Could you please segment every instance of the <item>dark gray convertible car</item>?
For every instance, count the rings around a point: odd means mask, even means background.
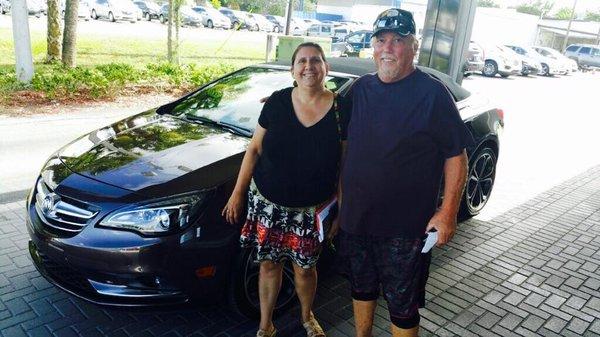
[[[47,160],[28,197],[26,225],[30,236],[29,250],[37,269],[53,284],[74,295],[98,304],[124,306],[137,306],[227,299],[237,310],[250,316],[258,315],[257,268],[252,250],[240,250],[238,242],[240,228],[225,223],[220,213],[233,188],[243,155],[257,121],[262,106],[259,99],[292,84],[288,63],[272,63],[247,67],[227,75],[171,103],[130,117],[82,136],[60,149]],[[446,84],[476,142],[469,150],[469,176],[460,212],[463,217],[475,216],[485,205],[491,194],[499,151],[499,134],[503,127],[503,112],[490,104],[484,97],[475,97],[444,75],[431,69],[421,68]],[[327,87],[343,95],[357,77],[375,70],[371,59],[330,59],[332,69],[326,81]],[[286,268],[278,308],[283,309],[294,301],[292,268]]]

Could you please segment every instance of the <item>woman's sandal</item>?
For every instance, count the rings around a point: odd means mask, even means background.
[[[256,337],[275,337],[277,332],[277,330],[273,325],[273,329],[270,331],[268,331],[260,329],[257,332]]]
[[[325,337],[325,334],[323,330],[317,321],[314,317],[311,317],[307,322],[303,323],[303,327],[304,327],[307,333],[307,337]]]

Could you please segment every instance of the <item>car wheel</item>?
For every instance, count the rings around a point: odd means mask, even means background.
[[[545,76],[550,76],[549,66],[546,64],[542,64],[542,75]]]
[[[110,12],[109,11],[108,16],[109,21],[114,22],[115,22],[115,20],[114,16],[112,12]]]
[[[500,75],[502,78],[506,78],[509,77],[509,74],[503,73],[505,74],[501,73]]]
[[[206,27],[211,29],[215,28],[214,27],[212,20],[208,20],[207,23]]]
[[[95,20],[99,19],[98,18],[98,16],[95,10],[93,9],[92,8],[91,17]]]
[[[254,31],[259,31],[260,29],[258,25],[255,25],[253,28]]]
[[[492,77],[496,75],[498,68],[498,67],[495,61],[485,61],[484,67],[482,71],[483,75],[488,77]]]
[[[258,281],[260,268],[260,264],[256,260],[257,248],[247,248],[242,250],[238,256],[231,274],[232,276],[228,293],[228,297],[229,303],[233,310],[240,314],[253,319],[258,319],[260,316],[260,305],[258,291]],[[286,261],[284,264],[281,289],[275,307],[275,314],[280,313],[296,303],[297,298],[295,293],[293,268],[290,262]]]
[[[469,161],[469,165],[467,179],[459,213],[459,219],[464,220],[476,215],[481,211],[488,201],[491,194],[495,179],[497,156],[493,149],[489,147],[484,147],[475,153]]]
[[[147,12],[145,13],[144,14],[144,19],[147,21],[151,21],[151,17],[149,13]]]
[[[236,21],[234,21],[232,25],[232,28],[236,30],[240,29],[240,23]]]
[[[280,28],[277,26],[276,25],[273,29],[274,34],[275,33],[279,33],[280,32]]]
[[[161,14],[159,17],[159,21],[163,24],[165,24],[166,21],[164,16]]]

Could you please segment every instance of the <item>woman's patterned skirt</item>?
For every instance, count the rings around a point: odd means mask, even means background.
[[[248,213],[246,221],[242,228],[240,240],[242,247],[257,247],[257,261],[269,260],[278,263],[287,258],[302,268],[307,269],[315,266],[321,251],[321,245],[319,241],[315,215],[316,206],[295,208],[278,205],[268,200],[260,194],[253,180],[248,193]]]

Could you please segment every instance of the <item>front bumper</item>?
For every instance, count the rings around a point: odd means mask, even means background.
[[[199,243],[200,231],[196,228],[189,228],[186,232],[168,237],[154,238],[143,237],[133,232],[99,228],[90,223],[82,230],[74,235],[62,235],[44,223],[35,207],[35,192],[28,197],[27,207],[26,226],[30,237],[29,252],[36,268],[47,280],[68,293],[96,304],[116,306],[137,306],[170,305],[188,302],[193,298],[211,300],[221,295],[228,278],[234,238]],[[196,277],[196,270],[213,265],[215,272],[212,276]]]

